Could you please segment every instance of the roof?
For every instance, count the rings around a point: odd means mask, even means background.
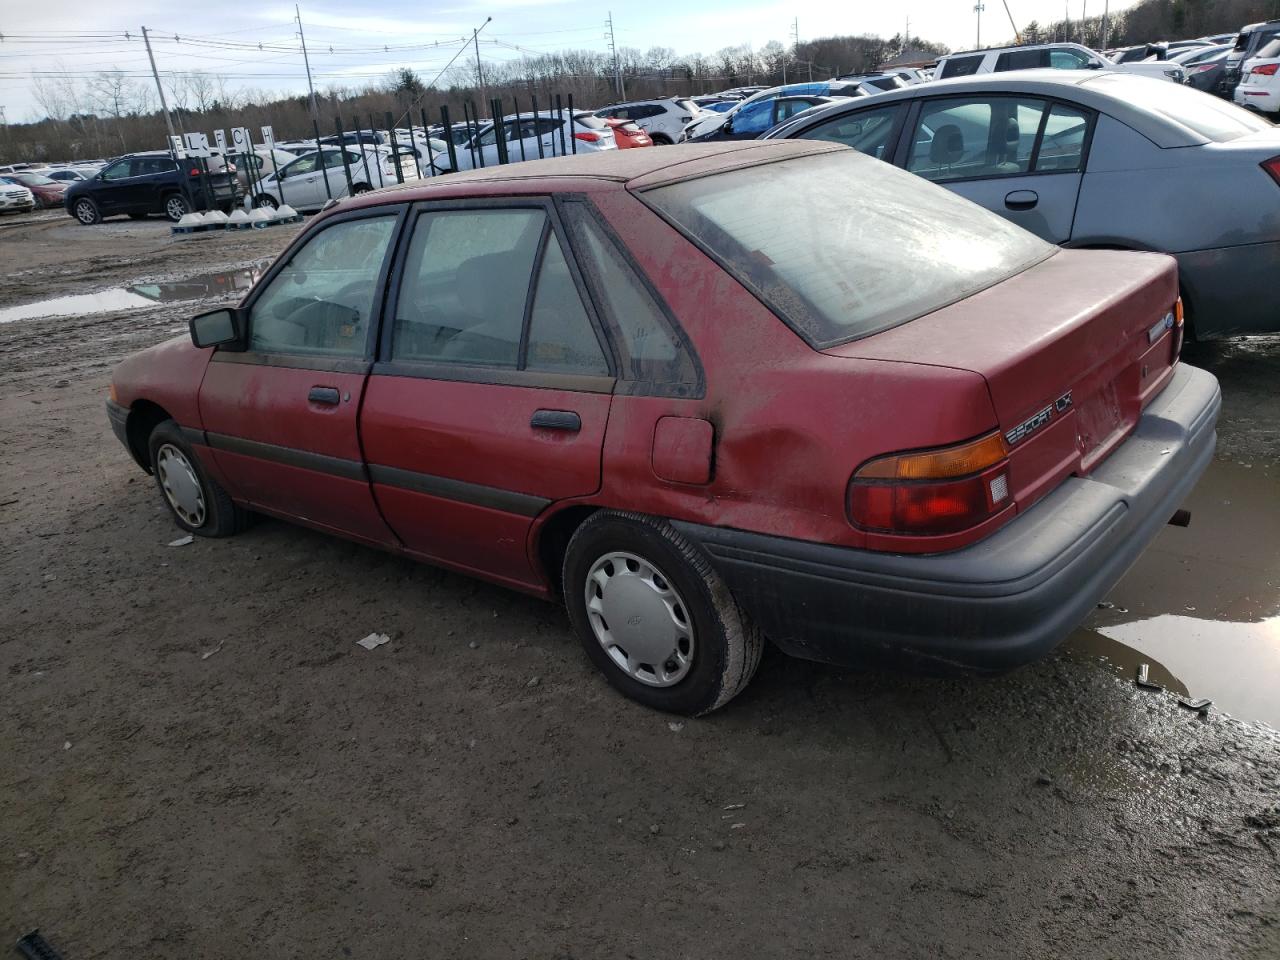
[[[862,100],[845,100],[823,107],[817,107],[777,128],[772,136],[784,138],[797,126],[810,124],[816,117],[837,116],[845,111],[884,105],[896,101],[944,93],[1003,93],[1061,97],[1114,117],[1162,148],[1193,146],[1207,143],[1205,137],[1167,116],[1133,105],[1127,95],[1134,90],[1133,84],[1169,84],[1166,80],[1115,70],[1073,70],[1038,69],[989,73],[945,79],[885,92]]]
[[[818,141],[764,141],[748,140],[687,144],[671,147],[614,150],[519,162],[444,175],[424,183],[417,181],[378,191],[376,195],[382,198],[395,193],[396,199],[423,200],[450,195],[459,187],[488,183],[577,179],[629,183],[643,179],[646,187],[729,168],[824,152],[833,145]]]

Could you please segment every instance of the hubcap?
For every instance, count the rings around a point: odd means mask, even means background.
[[[82,222],[89,223],[93,221],[93,206],[87,201],[81,201],[77,206],[77,216]]]
[[[177,515],[193,528],[200,528],[205,523],[206,509],[202,487],[192,466],[182,451],[170,444],[163,444],[157,451],[155,467],[167,500]]]
[[[174,197],[169,200],[166,205],[167,215],[174,220],[179,220],[186,213],[186,205],[180,198]]]
[[[585,597],[588,616],[595,638],[617,666],[634,679],[651,686],[666,687],[678,683],[690,670],[694,651],[694,632],[687,606],[668,578],[649,562],[634,554],[615,552],[600,557],[590,569],[585,586]]]

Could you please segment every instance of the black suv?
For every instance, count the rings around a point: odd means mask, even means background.
[[[106,217],[121,214],[138,219],[160,212],[176,223],[186,212],[206,209],[206,186],[197,163],[190,160],[176,161],[165,151],[153,151],[129,155],[110,162],[94,178],[74,183],[67,189],[64,199],[66,211],[84,225],[96,224]],[[210,162],[221,171],[207,175],[207,190],[212,193],[214,207],[230,212],[241,200],[243,195],[234,171],[218,158],[213,158]]]

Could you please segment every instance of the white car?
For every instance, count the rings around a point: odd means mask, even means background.
[[[1276,39],[1261,47],[1255,56],[1244,62],[1241,72],[1241,79],[1234,92],[1233,99],[1236,104],[1264,113],[1275,114],[1280,112],[1280,39]]]
[[[252,155],[248,157],[238,154],[234,157],[238,178],[243,186],[247,188],[249,184],[249,167],[252,166],[255,181],[283,168],[297,159],[297,155],[279,148],[273,150],[265,146],[256,146]]]
[[[299,156],[276,173],[266,174],[259,183],[253,206],[277,207],[284,203],[301,212],[319,210],[330,198],[338,199],[348,195],[348,171],[351,179],[351,193],[358,194],[398,183],[394,161],[389,148],[350,145],[344,148],[333,146]],[[418,179],[413,162],[400,166],[405,180]]]
[[[0,213],[23,212],[29,212],[35,208],[35,199],[31,191],[17,182],[0,175]]]
[[[677,142],[683,129],[691,122],[713,111],[706,111],[688,97],[671,97],[662,99],[638,101],[617,104],[596,111],[595,115],[602,118],[629,120],[635,123],[648,133],[655,145],[668,145]]]
[[[1001,47],[946,55],[939,59],[933,74],[934,79],[946,79],[987,73],[1044,68],[1077,70],[1084,69],[1112,70],[1140,74],[1179,83],[1185,82],[1185,69],[1179,64],[1169,61],[1117,63],[1082,45],[1074,43],[1053,43],[1048,44]]]
[[[574,153],[582,154],[616,149],[616,142],[611,128],[600,117],[586,111],[575,111],[571,120],[567,109],[560,114],[553,111],[541,111],[536,115],[528,113],[503,117],[507,163]],[[482,123],[473,139],[455,147],[459,170],[500,165],[500,157],[493,121]]]

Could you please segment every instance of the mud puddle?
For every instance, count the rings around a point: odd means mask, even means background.
[[[148,307],[156,303],[191,301],[220,298],[249,290],[269,263],[265,261],[241,269],[199,275],[176,281],[137,284],[126,287],[118,287],[87,294],[63,296],[0,309],[0,324],[39,318],[83,316],[132,308]]]
[[[1280,472],[1273,468],[1215,460],[1184,505],[1193,513],[1189,529],[1167,527],[1108,597],[1105,604],[1067,642],[1063,652],[1074,658],[1099,660],[1125,678],[1132,679],[1141,663],[1149,664],[1150,678],[1174,693],[1213,700],[1215,709],[1280,728]]]

